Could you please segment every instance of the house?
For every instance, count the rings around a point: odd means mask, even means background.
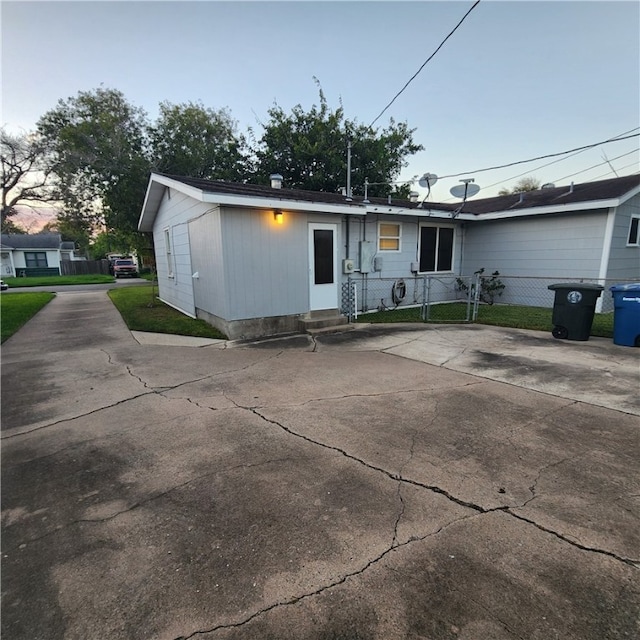
[[[60,262],[67,260],[75,260],[75,243],[63,241],[61,235],[53,233],[30,234],[1,234],[1,273],[3,277],[56,275],[60,275]]]
[[[153,233],[160,299],[190,316],[205,319],[232,338],[249,337],[297,331],[320,316],[339,316],[343,303],[343,287],[349,282],[360,283],[359,307],[372,308],[368,292],[377,280],[411,278],[417,275],[446,276],[469,275],[481,267],[512,276],[594,279],[640,280],[640,174],[590,183],[542,189],[522,194],[474,200],[454,204],[355,197],[282,188],[281,176],[272,176],[271,186],[265,186],[202,180],[153,173],[150,178],[138,229]],[[515,296],[503,301],[532,304]]]

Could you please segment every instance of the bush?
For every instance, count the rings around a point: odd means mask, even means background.
[[[485,270],[484,267],[474,272],[474,275],[478,275],[480,284],[479,300],[489,305],[493,305],[497,297],[501,296],[505,288],[504,283],[497,277],[501,274],[497,270],[492,273],[490,277],[483,275]],[[469,286],[460,278],[456,278],[456,286],[459,291],[469,292]],[[471,283],[471,296],[475,296],[475,283]]]

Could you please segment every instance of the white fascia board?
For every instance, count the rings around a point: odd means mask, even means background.
[[[413,208],[409,209],[395,207],[382,205],[368,205],[366,208],[366,213],[369,214],[393,216],[396,215],[400,216],[419,217],[421,218],[428,217],[436,219],[451,219],[451,211],[434,210]]]
[[[587,201],[562,205],[558,205],[539,207],[534,207],[518,210],[505,210],[481,214],[469,214],[468,220],[492,220],[534,216],[541,215],[601,209],[607,209],[619,206],[621,200],[617,199],[609,199],[611,200]]]
[[[211,203],[226,206],[230,206],[246,208],[279,209],[292,211],[339,214],[352,215],[363,215],[364,209],[361,205],[357,204],[347,205],[338,205],[322,202],[311,202],[250,196],[214,193],[203,193],[203,202]]]
[[[638,186],[628,192],[619,198],[619,204],[622,204],[639,193],[640,193],[640,185],[638,185]]]

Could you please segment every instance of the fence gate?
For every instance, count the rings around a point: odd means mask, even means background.
[[[477,296],[478,286],[478,276],[425,276],[424,281],[425,291],[421,317],[426,322],[470,322],[476,319],[478,302]]]

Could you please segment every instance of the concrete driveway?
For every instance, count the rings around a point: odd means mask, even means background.
[[[58,294],[57,298],[2,347],[2,634],[10,639],[328,639],[593,640],[636,638],[640,635],[640,420],[638,351],[595,338],[586,343],[562,343],[543,333],[478,327],[363,327],[347,333],[297,337],[254,343],[157,344],[153,336],[133,338],[104,292]]]

